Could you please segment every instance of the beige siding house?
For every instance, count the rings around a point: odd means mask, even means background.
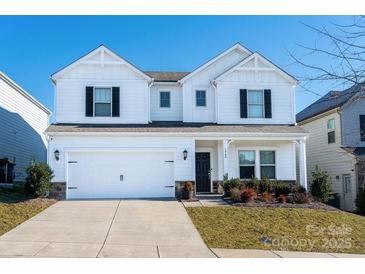
[[[308,184],[312,184],[312,173],[315,169],[316,165],[321,169],[329,173],[331,181],[332,191],[337,194],[340,201],[340,207],[345,210],[351,211],[355,210],[355,206],[354,202],[356,197],[358,188],[364,185],[363,168],[360,168],[363,164],[365,144],[361,140],[360,128],[364,126],[360,122],[360,117],[365,115],[365,100],[363,87],[359,85],[340,92],[336,92],[332,91],[296,115],[298,124],[311,133],[307,141],[307,164]]]

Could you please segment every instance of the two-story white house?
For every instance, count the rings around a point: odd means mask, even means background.
[[[343,91],[331,91],[297,114],[297,122],[311,134],[307,143],[307,156],[309,185],[312,181],[311,174],[315,169],[316,165],[329,174],[331,181],[332,191],[337,194],[340,200],[340,207],[345,210],[352,211],[356,208],[354,203],[357,193],[359,187],[365,188],[365,84],[359,84]]]
[[[305,141],[308,135],[305,130],[295,125],[295,88],[298,81],[258,53],[253,53],[238,43],[191,72],[154,72],[142,71],[103,45],[97,48],[51,76],[55,92],[55,123],[46,130],[49,142],[48,161],[55,174],[53,181],[54,193],[65,194],[67,199],[86,198],[174,197],[179,195],[185,181],[193,181],[197,194],[215,192],[224,175],[246,179],[266,176],[273,179],[296,182],[296,146],[300,147],[300,183],[306,187]]]
[[[32,161],[41,162],[46,162],[47,156],[47,141],[44,133],[49,125],[48,119],[51,112],[43,105],[4,73],[0,71],[0,186],[6,186],[10,184],[24,182],[26,177],[26,168],[30,165]]]

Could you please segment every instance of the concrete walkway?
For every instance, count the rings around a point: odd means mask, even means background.
[[[13,257],[17,256],[34,257],[144,257],[150,258],[166,257],[216,257],[205,245],[186,212],[182,204],[174,200],[98,200],[96,201],[64,201],[58,202],[34,217],[0,237],[0,257]]]

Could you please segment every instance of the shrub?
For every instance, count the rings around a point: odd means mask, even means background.
[[[331,188],[330,190],[330,185],[329,176],[327,172],[320,170],[318,166],[316,166],[315,171],[312,172],[312,182],[310,190],[312,195],[321,201],[325,203],[328,202],[330,196]]]
[[[27,176],[26,178],[25,189],[28,194],[35,195],[39,197],[44,197],[48,195],[50,188],[50,182],[53,177],[53,172],[49,166],[45,163],[37,163],[33,161],[30,166],[26,169]]]
[[[302,193],[306,194],[307,192],[305,188],[303,186],[299,185],[295,185],[292,190],[294,194],[295,193]]]
[[[297,204],[302,204],[309,203],[309,198],[306,193],[299,192],[295,192],[291,195],[290,200],[290,202]]]
[[[355,202],[357,209],[357,211],[361,214],[365,214],[365,188],[360,188],[356,198]]]
[[[257,192],[259,191],[259,187],[260,183],[258,179],[255,177],[245,183],[245,187],[247,188],[251,188],[255,190]]]
[[[238,178],[233,178],[229,179],[225,178],[223,185],[225,196],[230,196],[230,193],[231,189],[235,188],[239,188],[241,184],[240,179]]]
[[[189,192],[193,191],[193,186],[192,182],[189,181],[185,183],[184,187],[185,191]]]
[[[236,188],[232,188],[230,191],[230,197],[232,200],[232,201],[236,202],[240,202],[241,200],[241,191],[240,189],[235,187]]]
[[[285,195],[281,194],[280,194],[277,199],[279,202],[280,203],[286,203],[287,199]]]
[[[272,200],[272,194],[268,192],[263,192],[261,198],[263,202],[268,202]]]
[[[273,189],[273,183],[266,177],[265,177],[259,182],[258,187],[258,192],[260,193],[269,192],[271,193]]]
[[[287,196],[291,191],[291,187],[290,183],[280,182],[282,181],[275,181],[277,182],[273,183],[273,189],[277,198],[278,197],[281,195]]]
[[[241,196],[242,203],[243,202],[252,202],[255,197],[256,197],[256,193],[254,189],[252,188],[245,188],[242,193]]]

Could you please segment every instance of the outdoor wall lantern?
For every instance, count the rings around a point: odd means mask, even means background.
[[[187,159],[187,155],[188,153],[186,149],[183,151],[183,157],[185,161]]]
[[[54,152],[54,156],[57,162],[59,160],[59,156],[60,154],[59,150],[55,150]]]

